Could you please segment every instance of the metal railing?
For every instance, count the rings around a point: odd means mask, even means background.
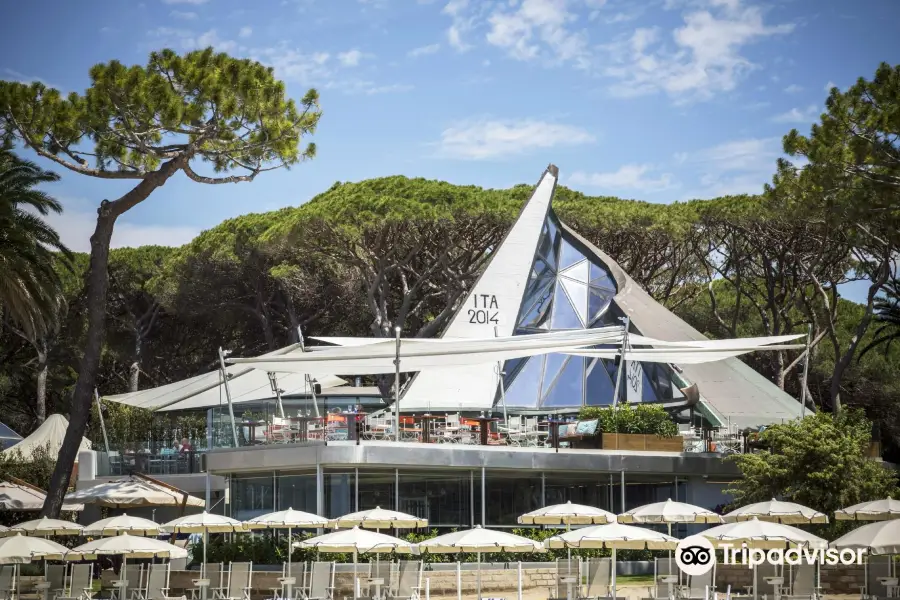
[[[152,453],[148,451],[121,452],[117,451],[103,452],[97,452],[97,475],[110,477],[138,473],[150,475],[185,475],[203,472],[201,466],[201,456],[206,450],[190,450],[181,452],[169,451]]]

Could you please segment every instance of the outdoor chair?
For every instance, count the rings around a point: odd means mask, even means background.
[[[142,598],[141,590],[142,586],[143,565],[128,564],[120,568],[118,580],[126,582],[125,595],[121,595],[122,588],[114,588],[110,596],[111,600],[126,600],[129,598]]]
[[[786,581],[789,586],[787,593],[782,594],[782,598],[801,600],[816,600],[820,595],[820,589],[817,584],[816,569],[816,564],[799,564],[790,567],[790,579]]]
[[[422,575],[423,565],[422,561],[399,561],[397,570],[398,574],[396,587],[390,597],[401,600],[419,600],[422,596],[423,591],[422,584]]]
[[[46,565],[45,570],[44,581],[48,584],[47,588],[43,593],[43,600],[50,600],[64,593],[65,588],[68,565]]]
[[[659,599],[664,599],[674,595],[681,578],[681,572],[676,563],[674,558],[655,558],[654,598]],[[662,579],[668,579],[674,576],[678,578],[674,583],[667,583]]]
[[[393,564],[390,560],[379,560],[370,564],[370,577],[374,579],[379,579],[384,582],[380,585],[380,596],[376,597],[376,586],[371,586],[367,589],[363,589],[363,595],[374,600],[380,600],[387,597],[392,589],[394,589],[394,582],[392,576],[394,571]]]
[[[71,573],[67,589],[64,590],[64,594],[57,597],[57,600],[91,600],[93,593],[93,563],[77,564],[72,566]]]
[[[301,593],[305,586],[307,566],[305,562],[295,562],[290,564],[290,571],[287,563],[283,563],[282,570],[282,577],[287,578],[291,577],[295,579],[295,583],[291,586],[279,586],[271,589],[275,600],[295,600],[301,597]]]
[[[170,569],[169,564],[163,563],[154,563],[149,566],[146,578],[146,588],[141,600],[169,600],[172,598],[169,594],[169,581]],[[179,600],[185,600],[185,596],[179,596]]]
[[[866,581],[868,585],[868,589],[863,589],[862,597],[872,600],[880,600],[888,597],[887,592],[887,588],[878,579],[890,576],[890,563],[891,557],[888,555],[874,555],[869,556],[865,566],[866,572]]]
[[[323,562],[317,561],[312,563],[309,573],[308,582],[308,586],[302,590],[300,597],[303,600],[332,600],[334,588],[334,562]]]
[[[0,599],[5,600],[9,600],[15,598],[16,594],[15,565],[5,565],[0,567]]]
[[[231,562],[228,575],[228,583],[224,597],[225,600],[250,600],[252,573],[252,562]]]
[[[687,586],[683,586],[680,597],[685,600],[705,600],[708,592],[710,598],[713,597],[713,593],[715,589],[715,565],[711,570],[702,575],[689,577]]]
[[[570,597],[568,592],[572,591],[572,597],[576,597],[576,591],[580,586],[580,575],[579,570],[580,560],[577,558],[560,558],[556,560],[556,575],[553,586],[550,590],[550,597],[558,599],[566,599]]]
[[[611,558],[590,558],[585,563],[585,586],[584,593],[577,596],[581,599],[594,599],[607,598],[611,596]]]
[[[774,591],[771,585],[766,583],[766,578],[779,576],[780,573],[777,565],[772,564],[767,561],[762,564],[757,566],[755,575],[753,580],[759,588],[754,590],[753,584],[747,587],[747,591],[748,595],[756,597],[768,596]]]
[[[208,589],[209,597],[213,599],[221,598],[224,594],[223,571],[223,567],[222,563],[205,563],[203,571],[205,574],[205,578],[209,580],[210,584]],[[199,590],[192,590],[192,597],[199,597]]]

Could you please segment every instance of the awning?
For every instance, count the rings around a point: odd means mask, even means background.
[[[130,477],[102,483],[67,494],[64,499],[68,502],[77,502],[115,508],[125,508],[155,506],[178,506],[205,507],[205,500],[192,496],[186,492],[158,484],[146,479],[134,477]]]
[[[68,420],[60,414],[51,414],[33,433],[23,440],[3,451],[3,456],[13,456],[19,453],[26,462],[34,459],[34,453],[43,448],[53,456],[59,453],[68,425]],[[83,437],[78,451],[91,449],[91,442]]]

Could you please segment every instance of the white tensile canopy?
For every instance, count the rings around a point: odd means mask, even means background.
[[[42,491],[32,487],[0,480],[0,510],[28,512],[42,510],[47,495]],[[84,504],[68,502],[63,503],[62,512],[84,510]]]
[[[724,515],[723,520],[729,522],[744,521],[754,519],[792,525],[819,523],[828,523],[828,518],[825,514],[808,507],[796,503],[772,499],[768,501],[750,504],[739,508]]]
[[[163,486],[148,480],[132,477],[101,483],[91,487],[71,492],[65,496],[66,501],[83,503],[114,508],[125,508],[155,506],[172,506],[205,507],[205,501],[200,498],[191,496],[186,492]]]
[[[21,454],[24,461],[34,460],[34,455],[39,449],[44,448],[52,455],[58,454],[62,445],[68,425],[68,420],[60,414],[51,414],[33,433],[21,441],[1,452],[5,456],[13,456],[17,453]],[[91,442],[83,437],[79,450],[91,450]]]
[[[168,411],[211,408],[227,402],[220,370],[207,373],[150,389],[102,397],[106,400],[155,411]],[[267,373],[242,365],[226,366],[232,403],[237,404],[270,399],[273,394]],[[303,374],[278,374],[277,383],[284,395],[309,393],[309,384]],[[315,381],[324,389],[338,387],[346,384],[345,380],[330,374],[320,374]],[[298,343],[259,357],[292,356],[303,353]]]

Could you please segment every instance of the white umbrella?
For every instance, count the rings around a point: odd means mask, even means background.
[[[518,523],[523,524],[552,525],[566,525],[566,532],[570,531],[571,525],[587,525],[611,523],[616,521],[616,515],[612,513],[599,508],[567,502],[563,504],[552,505],[526,513],[518,517]],[[571,561],[571,549],[567,554],[568,560]]]
[[[124,578],[128,558],[187,558],[187,550],[158,539],[130,535],[126,533],[118,536],[101,538],[81,545],[69,551],[66,555],[66,560],[94,560],[101,555],[115,555],[122,556],[123,564],[120,572]],[[120,598],[127,598],[127,581],[123,579]]]
[[[722,516],[710,510],[697,506],[668,499],[664,502],[660,502],[644,505],[618,515],[618,522],[622,523],[653,524],[667,524],[668,535],[672,536],[672,523],[679,523],[695,524],[702,523],[723,523]],[[669,554],[670,572],[672,555],[670,550]]]
[[[359,553],[383,553],[395,551],[405,553],[411,552],[413,548],[411,544],[399,538],[356,527],[340,530],[298,542],[294,545],[303,548],[309,548],[328,553],[352,553],[354,568],[354,600],[358,597],[358,584],[356,568]]]
[[[313,514],[288,508],[287,510],[270,513],[248,520],[243,524],[249,529],[288,529],[288,537],[287,576],[291,577],[292,532],[293,528],[317,528],[327,526],[329,522],[326,518]],[[287,584],[285,598],[291,598],[291,588],[293,584]]]
[[[247,531],[243,523],[234,519],[220,515],[204,512],[203,513],[179,517],[162,525],[159,530],[164,533],[202,533],[203,553],[203,561],[201,567],[201,579],[206,577],[205,573],[208,539],[208,533],[226,533]]]
[[[726,514],[723,518],[726,523],[730,522],[750,520],[754,518],[761,520],[793,525],[798,524],[827,523],[829,518],[825,514],[800,504],[772,499],[768,501],[751,504],[737,509]]]
[[[38,519],[16,524],[9,528],[10,532],[20,533],[24,535],[45,537],[51,536],[77,535],[82,533],[83,526],[74,522],[57,519],[52,519],[44,517]]]
[[[900,554],[900,520],[890,520],[867,524],[854,530],[835,540],[829,545],[833,548],[842,549],[866,550],[867,554]],[[889,573],[896,573],[893,562],[889,561],[890,569]]]
[[[895,519],[900,519],[900,500],[892,499],[890,496],[884,499],[864,502],[836,511],[834,516],[838,520],[868,520],[875,521]]]
[[[418,550],[433,553],[475,553],[477,557],[478,569],[477,576],[478,596],[480,599],[481,587],[480,558],[482,553],[491,552],[530,553],[544,551],[543,545],[539,542],[506,532],[487,529],[477,526],[472,529],[445,534],[419,543]]]
[[[0,525],[0,537],[5,537],[3,536],[9,535],[9,530],[7,527]]]
[[[616,598],[616,554],[618,549],[674,549],[679,541],[672,537],[657,531],[616,523],[611,523],[574,530],[561,535],[550,537],[543,544],[548,548],[573,548],[596,549],[609,548],[612,552],[612,597]]]
[[[44,504],[46,499],[46,494],[37,488],[4,481],[0,481],[0,510],[9,511],[25,511],[29,512],[42,510]],[[82,511],[85,505],[75,503],[67,502],[63,504],[62,511]]]
[[[87,536],[113,536],[125,533],[137,536],[155,536],[159,535],[161,526],[154,521],[124,514],[100,520],[86,526],[82,533]]]
[[[31,537],[18,534],[0,539],[0,564],[11,564],[30,563],[32,559],[39,558],[53,560],[61,560],[69,550],[65,547],[53,541],[38,537]]]
[[[131,477],[102,483],[67,494],[64,499],[68,502],[75,502],[115,508],[126,508],[156,506],[176,506],[205,507],[205,501],[201,498],[191,496],[186,492],[174,488],[168,487],[143,479]]]
[[[768,521],[762,521],[756,518],[750,520],[731,522],[704,531],[699,534],[712,542],[715,547],[730,546],[739,546],[744,543],[750,548],[773,549],[781,548],[806,547],[813,549],[826,549],[828,545],[827,541],[800,529],[786,524]],[[757,571],[754,567],[754,597],[758,597]]]
[[[370,529],[409,528],[427,527],[428,521],[424,519],[402,512],[376,507],[376,508],[348,514],[328,522],[328,526],[334,528],[362,527]]]

